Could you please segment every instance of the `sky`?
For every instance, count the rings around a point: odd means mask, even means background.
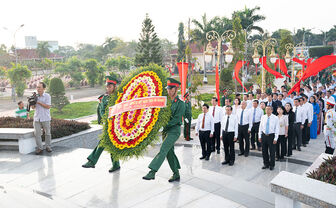
[[[234,0],[230,1],[224,0],[171,0],[167,1],[157,0],[61,0],[54,1],[46,0],[0,0],[1,5],[0,16],[0,44],[13,45],[14,41],[14,32],[21,24],[25,24],[16,34],[16,43],[18,47],[24,47],[24,36],[37,36],[37,40],[57,40],[61,46],[68,45],[76,47],[79,43],[102,44],[106,37],[119,37],[125,41],[138,40],[141,29],[141,25],[147,12],[152,20],[159,38],[166,38],[173,42],[177,42],[177,30],[179,22],[187,23],[189,18],[201,20],[201,16],[206,13],[208,17],[221,16],[231,17],[232,11],[244,9],[245,5],[248,9],[259,5],[262,9],[257,13],[266,16],[266,20],[256,24],[271,32],[281,28],[293,31],[302,27],[313,28],[314,33],[321,33],[320,30],[328,30],[336,24],[335,12],[336,8],[336,0],[322,0],[318,1],[306,0],[283,0],[279,1],[267,0]]]

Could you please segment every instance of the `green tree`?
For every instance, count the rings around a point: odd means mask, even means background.
[[[86,60],[84,64],[85,72],[85,74],[91,87],[95,87],[94,86],[97,82],[98,77],[100,72],[98,66],[97,60],[93,59],[88,59],[90,60]]]
[[[181,21],[179,24],[178,31],[178,40],[177,44],[178,48],[177,58],[177,62],[181,62],[181,61],[185,60],[186,56],[185,52],[186,48],[185,40],[184,35],[184,25]]]
[[[59,111],[57,112],[62,112],[62,108],[66,105],[70,103],[65,95],[65,89],[62,80],[59,78],[54,78],[50,80],[49,91],[51,97],[51,101],[52,107],[56,108]]]
[[[79,89],[80,81],[84,79],[82,67],[82,62],[76,57],[72,57],[67,60],[67,62],[63,63],[57,63],[56,65],[55,72],[59,74],[60,74],[61,77],[68,75],[72,78],[71,79],[70,85],[71,87],[73,86]]]
[[[43,42],[39,42],[37,46],[37,52],[39,56],[42,60],[42,58],[47,58],[49,56],[50,52],[50,44],[49,46],[48,42],[44,41]]]
[[[280,32],[280,40],[277,40],[279,44],[279,56],[282,57],[286,55],[286,51],[287,51],[285,47],[286,45],[286,44],[290,43],[294,44],[293,41],[293,37],[290,31],[289,31],[285,29],[281,29],[279,30]]]
[[[59,46],[59,49],[54,51],[54,53],[63,57],[66,59],[70,58],[71,57],[76,55],[77,53],[75,49],[71,46]]]
[[[257,6],[253,8],[249,8],[245,7],[244,10],[241,10],[233,12],[232,16],[232,20],[233,19],[238,16],[240,18],[242,29],[246,30],[247,33],[251,32],[252,30],[256,30],[262,33],[264,32],[262,28],[258,26],[254,25],[258,22],[265,20],[266,17],[265,16],[256,14],[260,9],[260,8],[261,7]]]
[[[27,66],[23,66],[19,64],[17,65],[12,64],[12,68],[8,70],[8,76],[13,87],[14,85],[15,87],[16,93],[18,97],[22,97],[26,88],[26,80],[31,77],[31,72],[28,68]]]
[[[147,13],[144,22],[143,20],[142,27],[142,33],[141,31],[139,42],[136,51],[135,62],[136,66],[144,66],[153,63],[160,65],[162,65],[162,58],[160,41],[155,31],[155,28],[153,24],[152,25],[152,21],[149,17]]]

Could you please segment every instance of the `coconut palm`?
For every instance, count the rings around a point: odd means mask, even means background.
[[[232,14],[232,18],[233,20],[236,15],[240,17],[242,28],[248,33],[252,31],[252,30],[256,30],[260,32],[261,33],[265,32],[264,31],[261,27],[254,25],[258,22],[265,20],[265,16],[256,14],[256,12],[260,10],[260,7],[258,6],[255,7],[251,9],[246,7],[245,8],[244,10],[236,11]]]
[[[39,42],[37,48],[37,52],[39,56],[42,60],[42,58],[47,58],[49,56],[50,52],[50,44],[49,46],[48,42],[44,41],[43,42]]]

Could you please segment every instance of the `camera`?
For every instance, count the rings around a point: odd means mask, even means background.
[[[27,110],[29,113],[31,106],[35,106],[37,102],[37,95],[35,91],[32,96],[26,98],[28,99]]]

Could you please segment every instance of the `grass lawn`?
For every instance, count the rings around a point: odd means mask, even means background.
[[[57,112],[57,109],[53,108],[51,108],[51,116],[52,118],[65,119],[75,119],[81,117],[92,115],[97,113],[97,108],[98,102],[96,101],[92,101],[88,102],[80,102],[72,103],[67,105],[62,109],[62,113]],[[30,117],[33,117],[34,115],[34,111],[31,111],[30,113]]]

